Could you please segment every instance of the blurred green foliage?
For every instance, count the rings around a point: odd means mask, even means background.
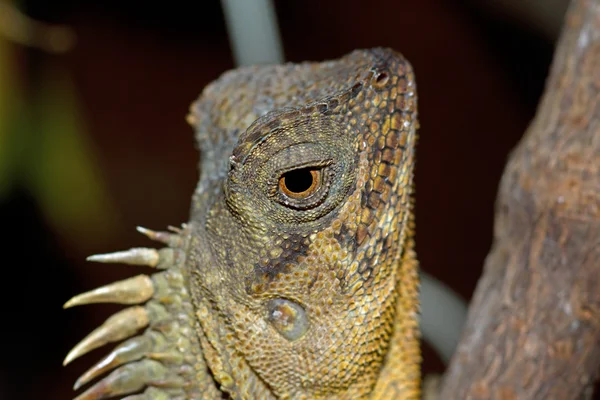
[[[20,92],[17,88],[14,78],[14,67],[10,56],[11,44],[6,40],[0,37],[0,198],[5,197],[9,189],[13,176],[14,155],[9,152],[11,146],[9,142],[10,134],[10,126],[13,122],[16,111],[21,100],[19,97]]]
[[[60,57],[54,56],[33,66],[40,69],[35,75],[42,77],[34,83],[26,81],[26,74],[17,73],[16,45],[0,37],[0,200],[9,195],[17,185],[24,188],[33,195],[49,224],[61,235],[65,235],[72,239],[85,238],[86,242],[104,237],[112,232],[116,224],[116,212],[111,202],[94,149],[87,134],[82,105],[78,100],[75,87],[69,76],[56,61]]]

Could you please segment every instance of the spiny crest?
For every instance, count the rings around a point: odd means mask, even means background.
[[[88,257],[89,261],[108,263],[120,263],[153,267],[161,271],[151,275],[140,275],[104,286],[75,296],[65,303],[64,308],[93,303],[112,303],[133,305],[114,314],[73,348],[65,358],[63,366],[93,350],[106,344],[127,339],[83,374],[74,385],[74,391],[108,372],[113,371],[74,400],[93,400],[138,393],[125,398],[129,400],[141,400],[179,398],[188,398],[196,389],[185,382],[193,382],[195,336],[186,334],[193,323],[193,312],[181,269],[182,248],[184,231],[170,227],[171,232],[157,232],[138,226],[137,231],[152,239],[171,246],[158,250],[151,248],[135,248],[125,251]],[[146,330],[135,336],[142,329]]]

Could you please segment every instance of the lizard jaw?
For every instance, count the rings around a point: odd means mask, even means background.
[[[159,250],[148,248],[136,248],[125,251],[88,257],[89,261],[150,266],[160,271],[151,275],[140,275],[104,286],[73,297],[65,303],[64,308],[93,303],[114,303],[132,305],[108,318],[101,326],[92,332],[72,349],[62,364],[66,365],[77,358],[105,344],[129,339],[115,347],[112,351],[83,374],[73,386],[76,390],[109,371],[114,370],[75,399],[78,400],[92,400],[134,393],[146,388],[144,392],[126,398],[131,400],[158,399],[176,397],[189,398],[195,389],[192,385],[196,360],[195,349],[197,339],[193,333],[194,314],[182,269],[184,255],[183,230],[171,227],[172,232],[156,232],[138,226],[138,231],[151,239],[159,241],[170,246]],[[145,328],[144,332],[134,336],[139,331]]]

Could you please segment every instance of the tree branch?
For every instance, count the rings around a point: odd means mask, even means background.
[[[584,399],[590,397],[600,366],[600,0],[573,0],[569,9],[542,100],[534,119],[520,143],[511,155],[501,182],[496,206],[495,241],[485,263],[484,273],[478,284],[470,309],[466,327],[441,388],[441,399]]]

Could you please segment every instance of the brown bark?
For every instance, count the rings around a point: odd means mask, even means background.
[[[495,240],[471,304],[467,324],[457,351],[452,360],[441,389],[441,399],[582,399],[590,397],[600,366],[600,0],[573,0],[568,12],[544,94],[536,116],[518,146],[511,155],[500,184],[495,221]]]

